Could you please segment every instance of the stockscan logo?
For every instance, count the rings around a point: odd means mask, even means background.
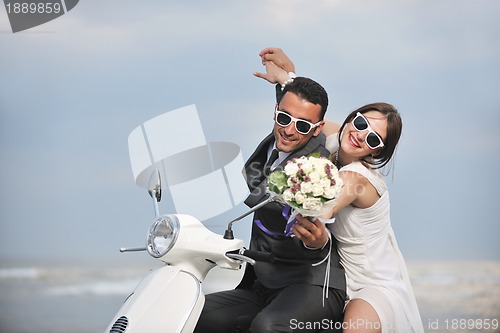
[[[3,0],[13,33],[25,30],[45,23],[55,19],[65,14],[75,7],[80,0],[65,0],[43,1],[37,0],[27,1],[19,0],[15,1],[9,0]]]

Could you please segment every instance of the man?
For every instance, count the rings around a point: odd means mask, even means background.
[[[207,295],[206,302],[196,330],[201,333],[248,332],[258,333],[265,332],[316,332],[325,328],[326,323],[334,323],[341,320],[345,297],[345,279],[334,244],[330,245],[328,236],[322,223],[317,221],[302,225],[294,225],[293,230],[296,237],[285,237],[283,232],[288,221],[283,215],[283,205],[275,201],[254,212],[250,249],[273,253],[276,259],[273,263],[258,262],[255,266],[248,265],[240,285],[234,290]],[[323,156],[328,156],[329,152],[324,148],[325,136],[320,132],[324,124],[323,120],[328,104],[328,96],[323,87],[311,79],[299,77],[292,80],[286,80],[286,84],[276,86],[278,103],[275,110],[275,122],[273,130],[258,146],[245,165],[244,173],[251,193],[245,202],[251,208],[268,198],[266,191],[268,173],[275,168],[283,168],[287,161],[294,158],[319,153]],[[329,255],[331,260],[326,260],[321,264],[315,266]],[[277,158],[274,162],[269,160],[272,156]],[[328,296],[324,296],[323,290],[327,290]]]

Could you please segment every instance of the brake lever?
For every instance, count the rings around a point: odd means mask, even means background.
[[[254,265],[255,265],[256,261],[253,259],[244,255],[240,254],[231,253],[227,253],[226,256],[232,259],[239,260],[240,260],[249,264]]]

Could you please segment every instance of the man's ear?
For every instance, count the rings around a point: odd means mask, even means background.
[[[277,111],[279,107],[279,103],[276,103],[275,106],[274,110],[272,114],[273,121],[275,121],[276,113],[276,109]]]
[[[318,136],[321,132],[325,123],[324,121],[321,121],[320,125],[315,128],[314,131],[313,135],[314,137]]]

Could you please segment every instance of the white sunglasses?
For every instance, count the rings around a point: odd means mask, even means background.
[[[322,121],[314,124],[308,121],[302,119],[298,119],[292,116],[285,112],[275,109],[275,120],[276,124],[281,125],[279,126],[285,127],[289,126],[291,122],[294,122],[296,131],[301,134],[305,135],[309,133],[312,129],[320,125]]]
[[[373,130],[369,124],[368,120],[358,111],[356,117],[352,120],[352,124],[354,128],[358,131],[362,131],[369,130],[365,140],[369,148],[374,149],[381,147],[385,147],[383,141],[379,135]]]

